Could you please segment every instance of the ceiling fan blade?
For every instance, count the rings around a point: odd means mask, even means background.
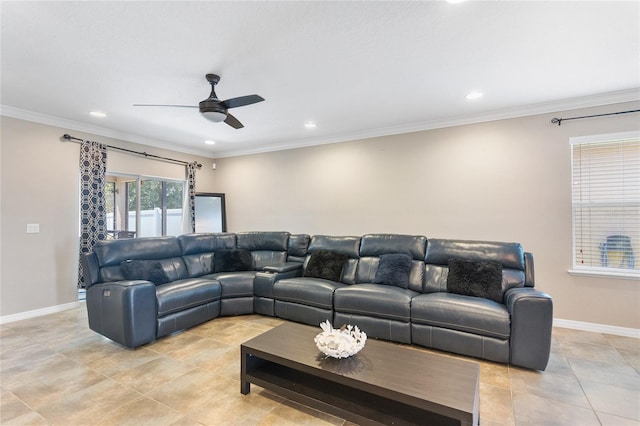
[[[227,111],[227,115],[225,120],[223,121],[227,124],[236,129],[239,129],[244,127],[242,123],[229,113]]]
[[[264,101],[264,98],[258,95],[254,94],[255,95],[250,95],[239,97],[228,99],[221,102],[220,105],[228,109],[248,105],[259,102]]]
[[[192,108],[198,108],[198,106],[186,105],[180,105],[160,104],[133,104],[133,106],[153,107],[173,107]]]

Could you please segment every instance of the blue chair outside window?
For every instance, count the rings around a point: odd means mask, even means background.
[[[601,266],[606,267],[617,268],[634,269],[634,259],[633,250],[630,237],[622,235],[612,235],[607,237],[605,242],[600,244]]]

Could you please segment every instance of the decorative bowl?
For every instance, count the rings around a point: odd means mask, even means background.
[[[338,358],[346,358],[356,354],[364,347],[367,337],[366,333],[362,332],[357,326],[345,325],[338,329],[334,329],[328,320],[319,325],[323,331],[314,338],[314,341],[319,350],[329,357]]]

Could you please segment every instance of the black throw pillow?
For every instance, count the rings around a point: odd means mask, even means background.
[[[345,263],[349,257],[346,255],[323,250],[315,251],[311,254],[304,273],[304,277],[312,277],[325,279],[333,281],[340,282],[343,268]]]
[[[253,259],[250,251],[246,250],[220,250],[215,252],[214,257],[214,269],[215,273],[222,272],[249,271],[253,270]]]
[[[502,288],[502,265],[496,262],[486,261],[473,261],[457,258],[453,258],[448,261],[449,269],[447,280],[447,291],[451,293],[486,298],[501,303],[503,299]]]
[[[409,285],[409,281],[412,265],[412,260],[411,255],[399,253],[381,255],[376,273],[372,283],[396,286],[402,288],[407,289]]]
[[[153,260],[128,260],[121,262],[121,267],[127,280],[144,280],[149,281],[157,285],[169,283],[170,280],[159,261]]]

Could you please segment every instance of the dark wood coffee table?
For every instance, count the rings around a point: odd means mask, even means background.
[[[322,329],[294,323],[285,323],[250,340],[241,345],[241,394],[248,394],[252,383],[275,392],[289,399],[359,424],[477,425],[479,421],[479,364],[429,353],[406,346],[368,338],[364,349],[354,356],[346,359],[327,358],[316,347],[313,339]]]

